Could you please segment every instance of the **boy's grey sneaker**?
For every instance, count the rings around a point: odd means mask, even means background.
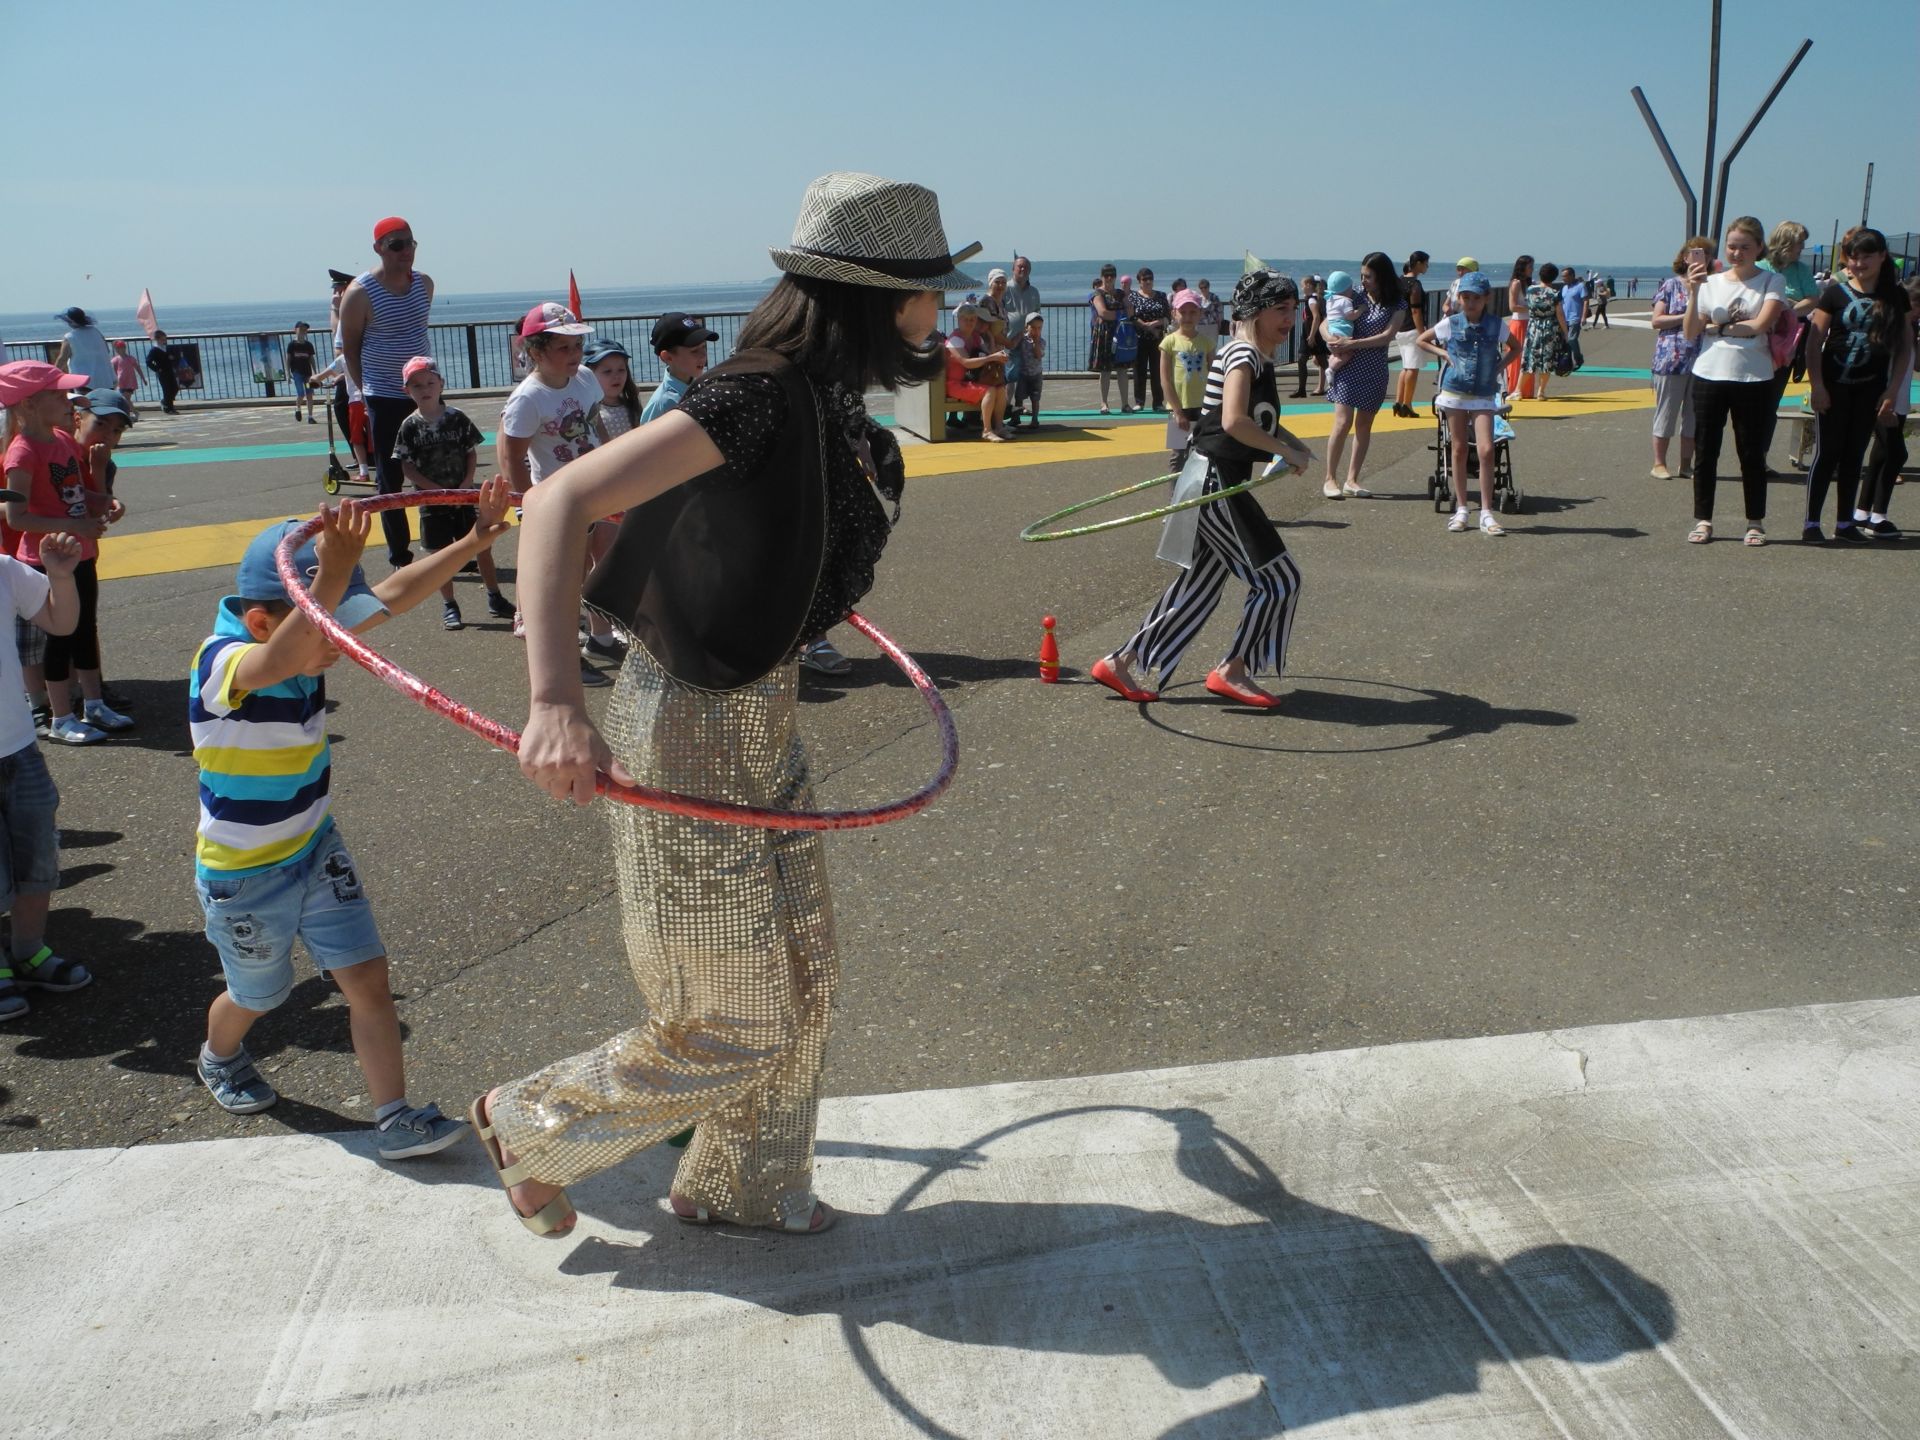
[[[612,681],[606,674],[594,668],[583,659],[581,663],[581,678],[583,686],[594,687],[610,685]]]
[[[515,607],[498,590],[488,592],[486,602],[487,612],[491,618],[512,620],[515,616]]]
[[[449,1147],[461,1139],[469,1127],[465,1121],[451,1119],[443,1115],[433,1103],[423,1107],[409,1107],[378,1129],[376,1144],[380,1158],[390,1160],[409,1158],[435,1153]]]
[[[212,1062],[202,1051],[197,1067],[199,1076],[222,1109],[235,1114],[256,1113],[272,1106],[279,1098],[276,1091],[261,1075],[248,1052],[243,1047],[233,1058],[221,1063]]]
[[[449,631],[458,631],[464,628],[463,618],[457,603],[453,601],[445,601],[443,605],[443,629]]]

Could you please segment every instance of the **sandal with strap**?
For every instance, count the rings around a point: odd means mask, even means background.
[[[1711,522],[1702,520],[1696,523],[1687,536],[1688,543],[1697,544],[1706,544],[1712,539],[1712,527]]]
[[[1757,525],[1750,525],[1746,530],[1743,543],[1749,547],[1758,547],[1765,546],[1767,542],[1763,528]]]
[[[12,961],[19,986],[63,993],[78,990],[92,983],[93,977],[82,963],[55,955],[50,946],[43,945],[31,958]]]
[[[510,1208],[523,1226],[536,1235],[561,1237],[571,1232],[576,1213],[564,1188],[532,1215],[523,1214],[513,1202],[510,1188],[535,1177],[529,1174],[523,1162],[504,1165],[500,1145],[490,1121],[491,1110],[486,1108],[488,1096],[483,1094],[470,1105],[469,1119],[475,1136],[483,1146],[489,1162],[508,1196]]]
[[[668,1206],[675,1219],[688,1226],[707,1226],[719,1224],[729,1224],[799,1235],[818,1235],[832,1228],[839,1216],[826,1202],[817,1199],[804,1218],[798,1217],[762,1225],[750,1225],[719,1214],[674,1193],[668,1196]],[[682,1204],[688,1207],[684,1212],[681,1208]]]
[[[30,1006],[14,979],[13,971],[4,964],[0,964],[0,1022],[16,1019],[29,1013]]]

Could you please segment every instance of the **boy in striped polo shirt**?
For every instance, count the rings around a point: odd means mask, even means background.
[[[353,860],[332,819],[324,673],[340,654],[290,605],[273,554],[294,520],[274,524],[251,542],[239,567],[235,590],[220,603],[214,632],[196,652],[189,702],[190,729],[200,774],[196,888],[227,985],[212,1003],[197,1072],[222,1108],[239,1115],[264,1110],[279,1098],[246,1052],[243,1039],[257,1018],[285,1002],[294,987],[293,945],[300,938],[319,969],[333,978],[349,1002],[353,1045],[374,1108],[381,1158],[401,1159],[445,1149],[467,1128],[430,1105],[412,1108],[406,1100],[399,1023],[390,991],[386,953]],[[324,514],[324,528],[295,557],[317,601],[358,634],[422,602],[503,532],[510,492],[496,476],[479,491],[476,525],[463,539],[369,587],[357,564],[370,531],[371,515],[350,501]]]

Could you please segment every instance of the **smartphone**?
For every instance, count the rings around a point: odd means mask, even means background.
[[[1704,266],[1709,264],[1710,258],[1708,252],[1700,247],[1693,247],[1688,252],[1689,261],[1691,265]]]

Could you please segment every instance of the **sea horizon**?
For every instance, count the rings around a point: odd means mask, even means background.
[[[614,287],[581,286],[584,317],[590,324],[595,316],[650,316],[677,310],[700,316],[748,312],[777,283],[777,273],[756,280]],[[303,319],[317,332],[326,329],[329,295],[323,288],[314,298],[241,302],[171,302],[161,290],[153,298],[160,326],[174,337],[210,334],[283,333]],[[498,322],[516,318],[540,300],[567,299],[564,281],[552,290],[444,291],[436,295],[431,322],[440,325]],[[1174,280],[1208,278],[1216,292],[1226,294],[1241,271],[1242,258],[1116,258],[1112,262],[1128,275],[1144,265],[1154,269],[1157,288],[1170,289]],[[1034,281],[1045,303],[1080,303],[1104,259],[1034,261]],[[58,342],[66,327],[53,311],[0,313],[0,339],[19,344]],[[135,295],[123,306],[91,304],[76,296],[109,336],[139,336]],[[1294,276],[1357,268],[1358,258],[1305,257],[1270,260],[1272,267]],[[1595,264],[1581,266],[1621,279],[1665,276],[1669,266]],[[1008,262],[975,260],[962,268],[983,281],[991,268],[1009,268]],[[1452,263],[1435,259],[1428,275],[1443,285],[1452,279]],[[1503,280],[1511,265],[1511,257],[1486,263],[1487,272]]]

